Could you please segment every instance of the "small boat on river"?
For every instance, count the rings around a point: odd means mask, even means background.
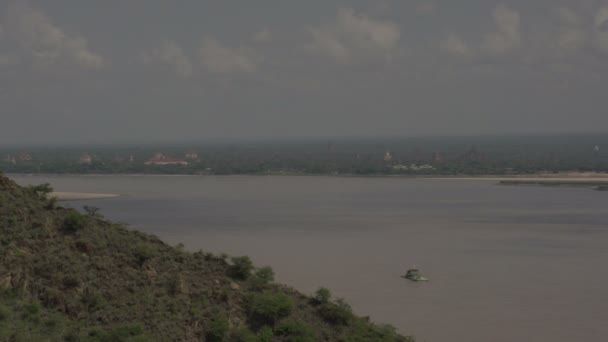
[[[406,273],[403,277],[412,281],[418,282],[423,281],[428,281],[429,279],[421,275],[420,271],[415,266],[414,268],[408,269]]]

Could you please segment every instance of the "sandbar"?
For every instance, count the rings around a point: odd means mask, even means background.
[[[84,200],[99,199],[103,199],[119,197],[120,195],[116,194],[94,193],[67,192],[53,192],[50,197],[55,197],[59,200],[63,201],[74,200]]]

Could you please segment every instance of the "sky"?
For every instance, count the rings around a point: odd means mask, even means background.
[[[0,0],[0,144],[39,143],[96,143],[311,137],[387,137],[435,135],[608,132],[608,0],[401,0],[349,1],[315,0],[302,1],[110,0],[87,1],[69,0]]]

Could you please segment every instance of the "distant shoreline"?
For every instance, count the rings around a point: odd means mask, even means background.
[[[222,175],[200,174],[140,174],[132,173],[93,174],[63,173],[45,173],[23,174],[19,173],[5,174],[6,176],[33,177],[105,177],[117,176],[138,177],[231,177],[254,176],[264,177],[268,176],[291,177],[334,177],[357,178],[394,178],[417,179],[456,180],[481,180],[504,181],[539,181],[543,180],[577,182],[608,182],[608,173],[573,173],[549,174],[540,173],[536,174],[506,175],[443,175],[439,174],[435,175],[397,174],[371,174],[367,175],[349,174],[325,174],[291,173],[253,174],[236,174]],[[120,196],[115,194],[100,194],[106,198]]]

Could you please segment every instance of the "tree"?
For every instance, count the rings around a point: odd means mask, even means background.
[[[288,316],[291,312],[293,305],[291,298],[282,293],[264,292],[266,293],[256,294],[252,295],[249,302],[249,312],[252,319],[264,325],[269,325],[274,326],[275,322],[280,319]]]
[[[270,283],[274,281],[274,272],[271,267],[267,266],[263,267],[256,270],[253,277],[252,282],[253,287],[257,289],[261,289],[268,285]]]
[[[251,274],[251,273],[254,268],[253,264],[251,260],[248,256],[243,256],[241,257],[235,257],[231,258],[232,264],[228,269],[228,275],[234,279],[241,280],[247,280]]]
[[[331,298],[331,293],[329,289],[322,287],[315,292],[315,296],[313,297],[314,301],[318,304],[324,304],[328,302]]]
[[[71,210],[67,215],[65,219],[64,220],[63,227],[66,231],[71,232],[75,232],[85,227],[86,221],[86,217],[82,215],[78,212],[75,210]]]

